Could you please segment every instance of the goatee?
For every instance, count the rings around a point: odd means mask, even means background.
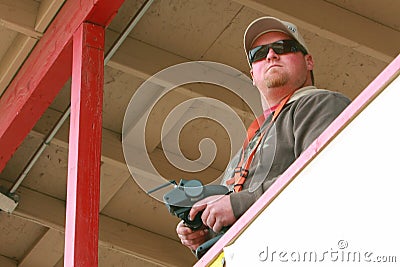
[[[288,76],[281,73],[273,73],[267,76],[265,81],[268,88],[271,88],[280,87],[284,85],[288,82]]]

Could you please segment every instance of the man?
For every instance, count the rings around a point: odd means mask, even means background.
[[[219,233],[223,227],[232,225],[299,156],[326,128],[342,111],[351,101],[339,93],[318,89],[314,85],[313,69],[314,63],[305,43],[296,26],[290,23],[271,17],[262,17],[252,22],[248,27],[244,35],[244,47],[250,67],[250,73],[254,83],[261,95],[264,111],[264,117],[256,126],[261,125],[260,130],[252,132],[248,141],[244,144],[243,148],[231,161],[225,173],[224,182],[236,191],[229,195],[209,197],[197,203],[189,212],[192,219],[198,212],[203,211],[202,218],[204,228],[194,231],[187,227],[182,222],[177,225],[177,233],[183,244],[193,250],[210,238],[210,232]]]

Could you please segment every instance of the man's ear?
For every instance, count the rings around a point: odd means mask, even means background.
[[[312,56],[310,54],[306,54],[308,55],[305,55],[305,58],[308,71],[309,70],[313,70],[314,66],[314,62]]]
[[[254,76],[253,75],[253,71],[251,67],[250,72],[250,73],[252,80],[253,85],[255,86]]]

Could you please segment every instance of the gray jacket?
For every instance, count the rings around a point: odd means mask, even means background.
[[[296,91],[284,107],[271,128],[265,133],[261,142],[257,149],[250,167],[248,177],[243,186],[243,190],[237,193],[230,194],[230,199],[235,217],[239,218],[270,186],[328,126],[345,108],[351,101],[341,94],[336,92],[318,89],[313,86],[307,86]],[[225,184],[226,180],[232,177],[233,171],[237,165],[241,154],[240,150],[229,163],[224,175],[222,184]],[[271,114],[265,121],[261,128],[260,133],[266,128],[272,116]],[[250,151],[251,141],[250,144],[245,150],[245,156]],[[258,138],[257,134],[254,138]]]

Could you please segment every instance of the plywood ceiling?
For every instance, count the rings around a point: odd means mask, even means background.
[[[248,67],[242,47],[243,32],[251,20],[264,15],[272,15],[297,23],[316,62],[315,74],[317,87],[341,92],[353,99],[372,81],[399,52],[400,37],[399,0],[305,0],[301,1],[287,0],[210,0],[204,1],[188,0],[155,0],[105,67],[105,75],[101,180],[99,266],[188,266],[196,261],[189,250],[181,245],[175,233],[176,218],[168,214],[164,204],[148,196],[138,185],[127,168],[122,149],[121,136],[125,112],[131,99],[145,81],[158,72],[180,63],[196,61],[209,61],[225,64],[248,75]],[[148,154],[162,176],[169,180],[190,179],[195,178],[207,183],[216,179],[221,175],[232,153],[229,132],[210,118],[226,114],[220,106],[214,106],[203,99],[213,99],[233,108],[244,126],[248,125],[253,117],[248,106],[227,88],[205,83],[193,83],[176,88],[160,99],[150,115],[145,137]],[[19,204],[13,213],[0,212],[0,266],[63,266],[63,252],[68,144],[68,119],[18,188]],[[0,95],[7,90],[9,84],[64,3],[64,0],[0,0]],[[0,184],[6,192],[18,178],[45,137],[69,105],[70,87],[67,83],[21,145],[0,175]],[[106,45],[109,50],[144,1],[126,0],[106,32]],[[185,122],[177,137],[180,151],[162,144],[161,131],[168,116],[180,103],[201,98],[172,119],[174,124]],[[175,155],[181,153],[190,161],[215,148],[216,158],[201,172],[184,172],[166,159],[166,152]],[[133,124],[139,123],[142,115],[155,98],[149,92],[136,107],[138,112]],[[184,122],[190,109],[198,108],[198,112],[208,112],[209,119],[200,117]],[[214,139],[214,144],[201,151],[204,138]],[[146,171],[137,170],[146,178]],[[176,132],[169,129],[170,136]],[[134,128],[134,132],[144,129]]]

